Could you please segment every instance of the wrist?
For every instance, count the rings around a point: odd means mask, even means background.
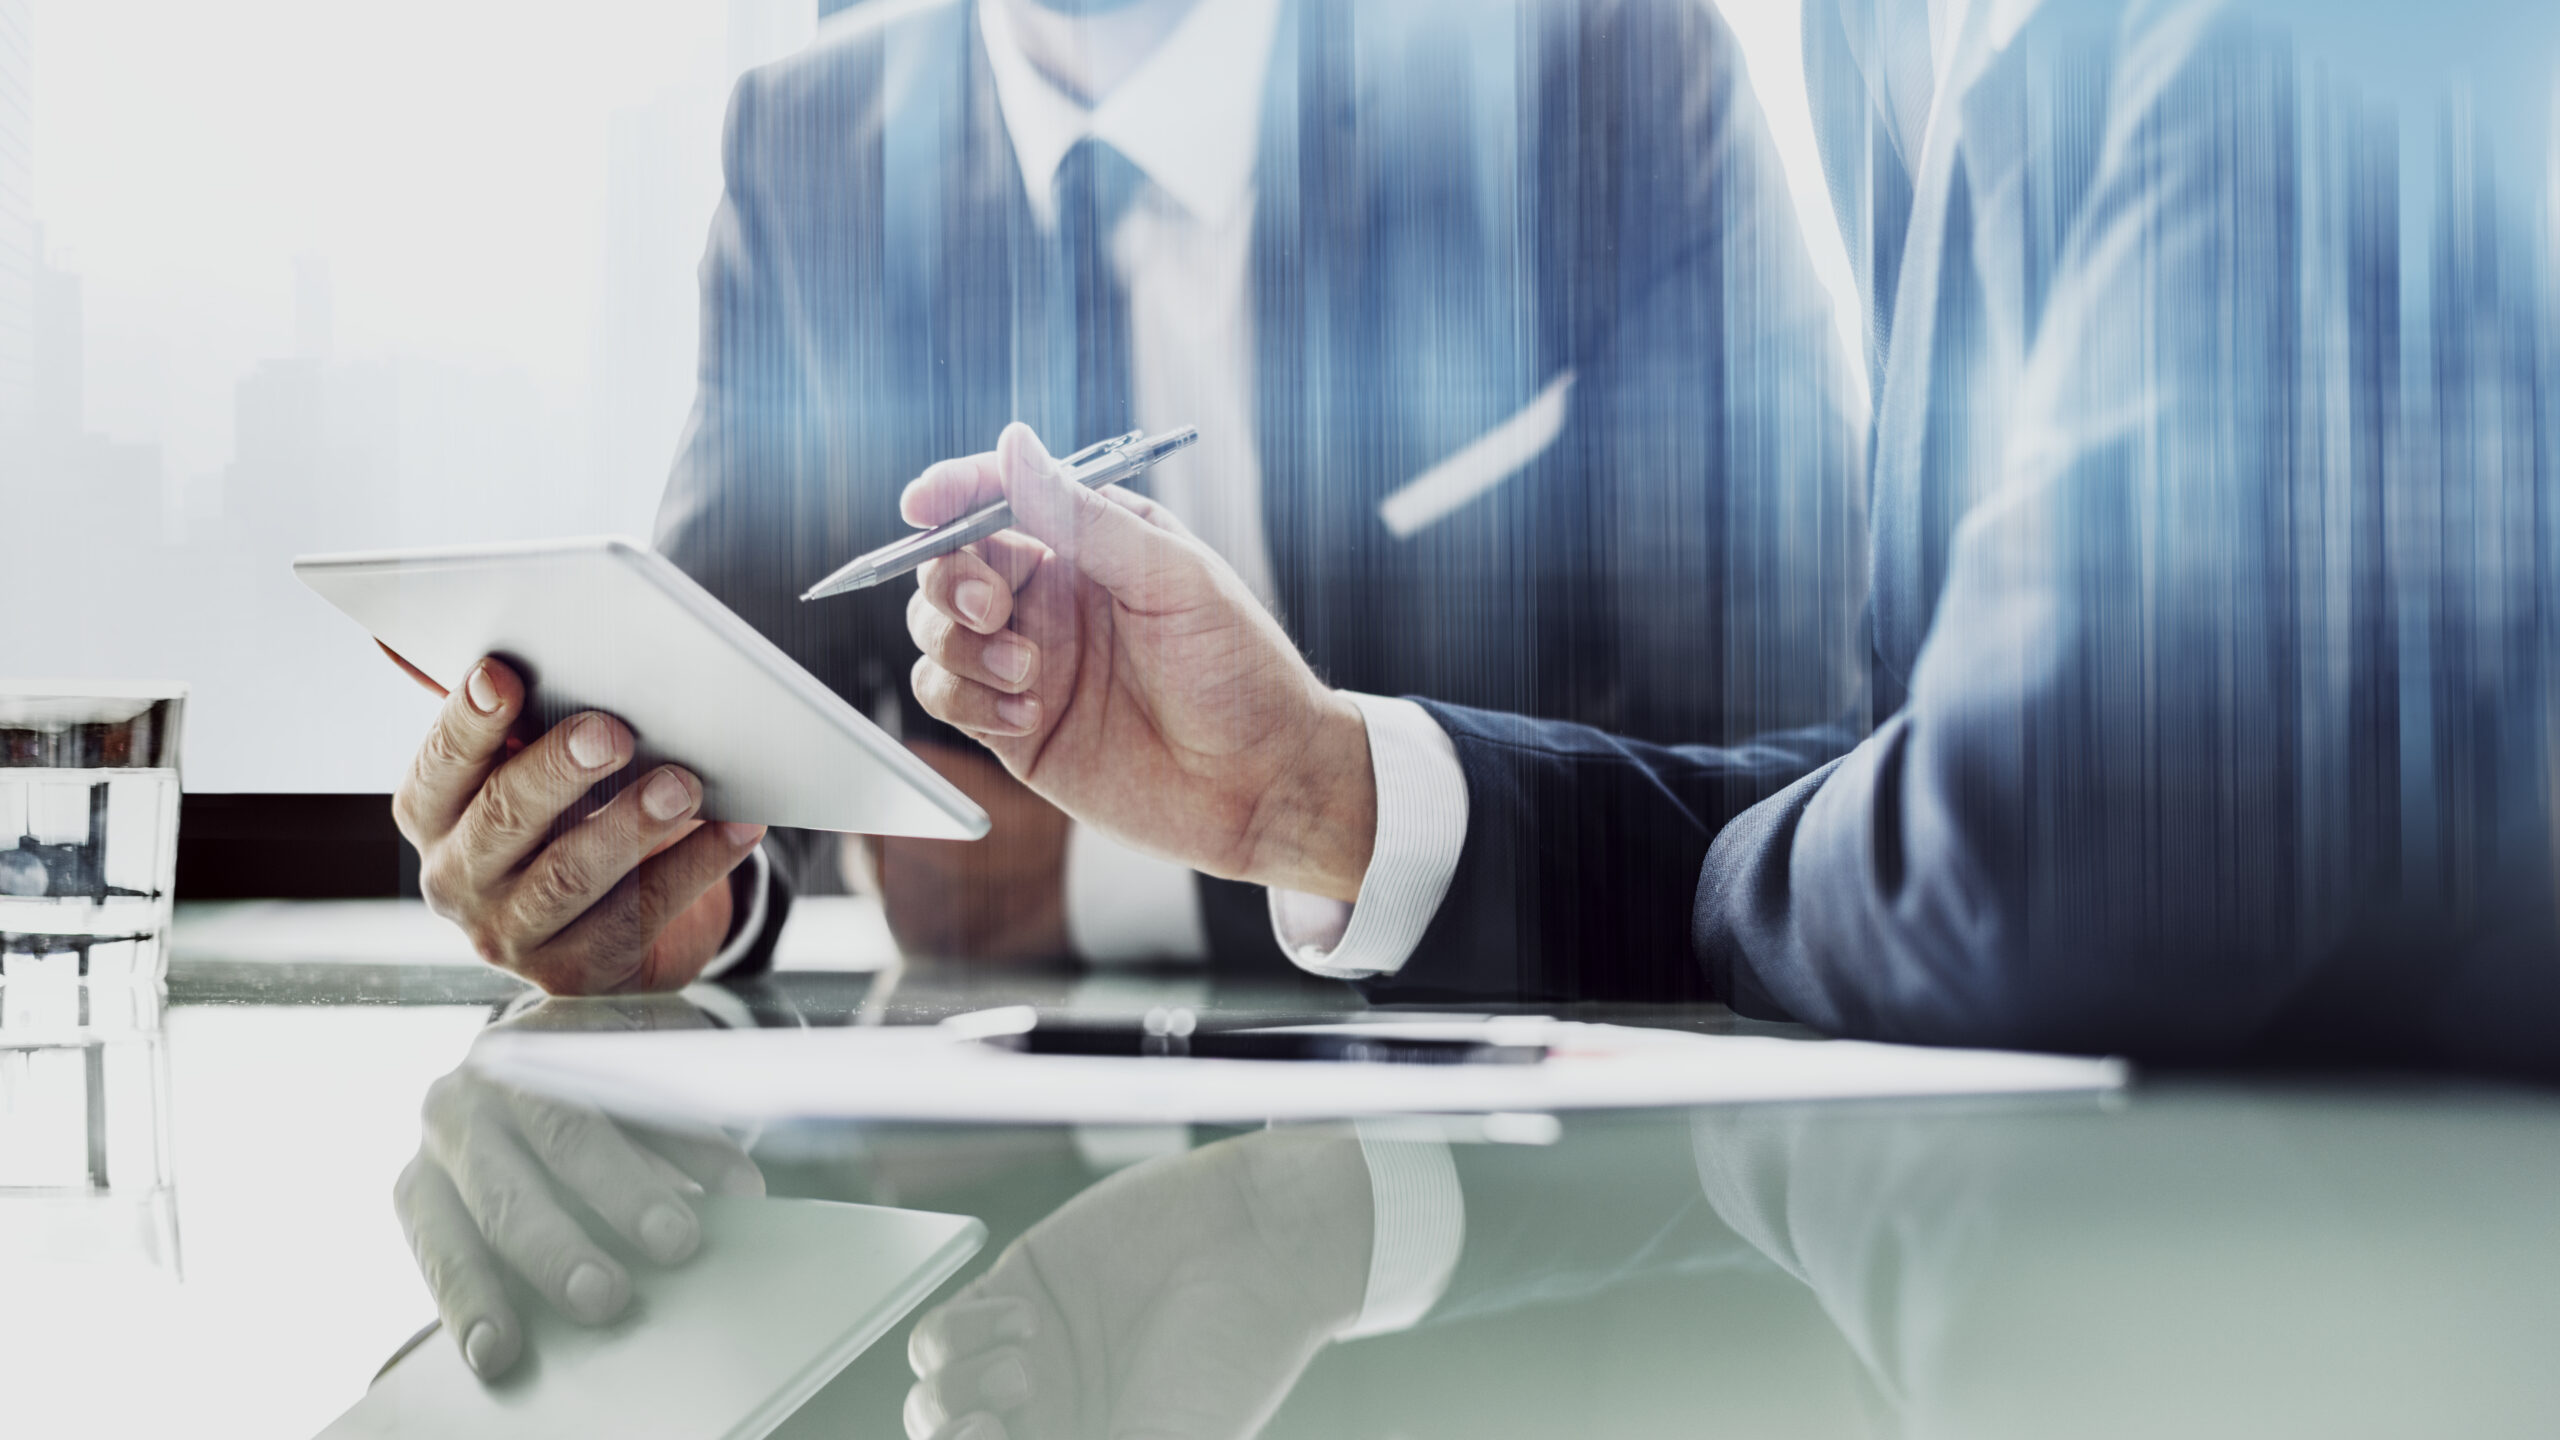
[[[1351,902],[1356,901],[1371,858],[1377,822],[1377,790],[1365,718],[1359,707],[1340,691],[1321,690],[1302,742],[1255,810],[1246,881]]]

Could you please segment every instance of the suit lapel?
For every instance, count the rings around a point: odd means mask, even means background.
[[[1933,619],[1937,583],[1955,518],[1947,508],[1959,503],[1968,417],[1953,410],[1976,399],[1960,371],[1979,344],[1979,293],[1970,269],[1971,220],[1962,142],[1962,100],[1989,56],[1983,35],[1987,4],[1972,5],[1952,63],[1929,107],[1918,147],[1907,239],[1900,257],[1875,428],[1875,467],[1871,501],[1877,650],[1899,678],[1905,678]]]

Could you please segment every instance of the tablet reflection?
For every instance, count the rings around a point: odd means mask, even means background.
[[[698,1203],[704,1195],[762,1195],[764,1177],[742,1147],[717,1129],[635,1125],[579,1104],[532,1095],[485,1079],[467,1063],[431,1085],[422,1107],[421,1146],[395,1185],[394,1205],[437,1306],[445,1342],[456,1344],[475,1373],[492,1380],[516,1367],[526,1347],[526,1304],[541,1304],[582,1325],[611,1324],[631,1305],[634,1265],[677,1266],[690,1260],[702,1243]],[[509,1015],[494,1028],[605,1030],[705,1028],[713,1022],[679,995],[621,999],[548,999]]]

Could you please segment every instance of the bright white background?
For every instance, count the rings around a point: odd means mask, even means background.
[[[78,284],[84,403],[60,423],[156,474],[156,496],[91,482],[80,460],[0,479],[0,504],[14,483],[97,497],[90,507],[44,511],[42,544],[18,550],[0,588],[41,593],[48,623],[0,628],[0,674],[165,675],[192,683],[187,785],[193,790],[389,790],[431,710],[348,625],[288,577],[295,551],[613,531],[645,534],[690,395],[696,301],[693,270],[716,193],[720,105],[735,70],[806,40],[816,0],[32,0],[34,205],[51,271]],[[1848,275],[1816,169],[1797,59],[1796,0],[1723,0],[1771,119],[1821,269],[1848,317]],[[283,462],[246,452],[236,419],[267,378],[297,366],[319,376],[320,402],[294,401],[316,452]],[[353,474],[373,499],[353,507],[292,501],[293,486],[343,488]]]
[[[380,1364],[435,1314],[391,1206],[391,1184],[418,1144],[417,1112],[430,1082],[455,1067],[488,1017],[487,1006],[289,1009],[215,1005],[176,1009],[168,1020],[174,1159],[182,1281],[142,1262],[14,1269],[0,1278],[0,1387],[6,1391],[4,1427],[13,1438],[312,1436],[357,1399]]]

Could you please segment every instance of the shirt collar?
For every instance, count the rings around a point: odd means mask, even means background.
[[[1213,225],[1230,215],[1249,191],[1259,138],[1259,120],[1281,0],[1200,0],[1140,66],[1092,107],[1086,107],[1041,75],[1024,52],[1002,4],[981,3],[977,9],[998,99],[1035,218],[1045,228],[1053,223],[1053,176],[1075,144],[1090,134],[1110,144],[1194,218]]]

